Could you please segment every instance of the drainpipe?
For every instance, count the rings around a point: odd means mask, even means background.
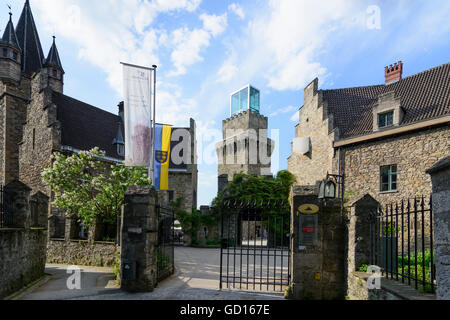
[[[341,153],[341,149],[339,146],[338,153],[338,167],[339,173],[338,173],[341,184],[340,182],[341,190],[340,189],[341,204],[341,220],[344,221],[344,191],[345,193],[344,184],[345,178],[342,172],[341,163],[342,165]]]

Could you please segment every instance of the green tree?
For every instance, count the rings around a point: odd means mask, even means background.
[[[234,177],[233,181],[224,188],[213,201],[213,207],[218,213],[225,209],[225,214],[232,211],[228,211],[227,201],[249,203],[253,206],[258,207],[262,205],[268,215],[263,221],[264,227],[271,233],[276,234],[276,238],[280,239],[285,236],[285,231],[289,229],[289,219],[273,219],[269,222],[268,216],[279,216],[281,213],[290,212],[289,196],[291,187],[296,181],[295,175],[285,170],[279,172],[275,178],[260,177],[244,174],[239,174]]]
[[[69,156],[56,152],[52,155],[53,166],[42,172],[43,182],[52,187],[54,198],[52,203],[55,207],[66,211],[66,215],[79,217],[81,223],[92,227],[100,218],[103,222],[115,224],[119,211],[124,199],[124,194],[130,186],[142,186],[151,185],[151,181],[147,175],[146,169],[141,167],[127,167],[121,164],[110,165],[104,159],[105,153],[97,148],[88,151],[84,151]]]
[[[210,228],[218,224],[220,219],[219,215],[214,212],[206,215],[201,214],[199,210],[192,208],[192,212],[188,212],[182,209],[181,210],[182,198],[178,198],[177,200],[171,203],[174,209],[175,214],[176,218],[180,223],[182,228],[185,233],[190,235],[194,244],[197,237],[198,232],[201,226],[205,226]]]
[[[276,201],[280,203],[284,202],[286,206],[289,206],[288,200],[291,186],[297,181],[294,175],[288,171],[284,170],[279,172],[275,178],[257,177],[245,174],[238,174],[234,177],[233,181],[226,186],[223,191],[219,193],[217,197],[213,201],[213,207],[219,208],[224,205],[225,201],[229,200],[236,201],[249,201],[258,205],[262,202],[266,203],[270,200],[272,202]]]

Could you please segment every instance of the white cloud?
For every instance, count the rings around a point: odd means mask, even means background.
[[[295,110],[297,108],[291,105],[283,108],[280,108],[270,114],[270,117],[273,117],[284,114],[289,113]]]
[[[224,32],[227,26],[227,14],[225,13],[222,15],[218,16],[213,14],[213,15],[204,14],[200,15],[200,18],[203,22],[204,29],[212,34],[213,38],[220,34]]]
[[[194,64],[203,60],[203,59],[200,55],[200,50],[205,47],[209,46],[211,35],[206,31],[202,29],[195,29],[191,31],[185,28],[174,30],[171,35],[172,41],[175,47],[171,55],[172,62],[176,70],[168,74],[171,76],[176,76],[186,74],[186,67]]]
[[[237,74],[238,70],[238,68],[234,65],[226,63],[219,69],[219,70],[217,74],[218,78],[216,81],[220,83],[224,83],[229,81]]]
[[[298,123],[299,121],[299,112],[297,112],[293,114],[290,119],[293,123],[294,122]]]
[[[264,79],[267,86],[278,91],[289,90],[300,90],[315,77],[321,77],[321,82],[329,76],[326,66],[321,63],[321,54],[325,51],[330,40],[338,34],[353,30],[357,26],[362,30],[364,26],[364,19],[361,19],[361,13],[366,12],[363,3],[354,0],[318,1],[294,0],[269,0],[268,5],[252,11],[252,16],[248,16],[248,25],[239,31],[239,35],[228,40],[228,55],[216,76],[216,81],[232,80],[237,75],[227,71],[227,66],[234,66],[245,79],[241,79],[244,83]],[[230,11],[239,7],[230,5]]]
[[[233,4],[229,5],[228,9],[238,16],[241,19],[245,19],[245,14],[242,8],[239,4],[235,3],[231,3]]]
[[[185,27],[173,31],[171,35],[171,42],[174,47],[171,57],[175,70],[170,72],[168,76],[177,76],[186,74],[187,70],[186,67],[190,66],[196,63],[203,61],[203,58],[200,54],[201,50],[209,46],[210,44],[211,37],[215,37],[224,32],[227,26],[227,15],[226,13],[220,16],[203,14],[199,17],[203,24],[203,28],[190,30]]]

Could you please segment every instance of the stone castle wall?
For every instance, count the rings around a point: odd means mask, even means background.
[[[68,241],[62,240],[51,239],[48,241],[47,256],[47,263],[62,264],[70,264],[86,266],[100,266],[109,267],[113,265],[115,261],[115,257],[118,247],[115,243],[101,242],[97,242],[91,243],[87,241],[80,241],[72,240]]]
[[[2,166],[0,172],[1,183],[6,184],[19,178],[19,148],[18,146],[22,138],[23,123],[25,118],[27,97],[21,87],[17,87],[9,84],[2,83],[3,86],[1,94],[0,111],[0,127],[1,131],[0,136],[0,157]]]
[[[20,148],[20,180],[30,186],[34,192],[40,191],[50,196],[50,188],[43,183],[41,174],[43,170],[51,166],[51,156],[53,151],[60,148],[61,131],[59,122],[57,121],[56,106],[51,103],[51,92],[48,88],[41,91],[42,81],[41,76],[35,76],[32,82],[32,98],[27,110],[26,121],[23,131],[23,139]]]
[[[7,229],[0,229],[0,299],[19,290],[23,287],[30,284],[44,275],[46,256],[47,231],[43,230]]]
[[[300,110],[300,119],[295,131],[295,138],[305,138],[309,137],[311,141],[311,151],[305,155],[294,153],[293,146],[291,155],[288,159],[288,170],[296,176],[298,185],[314,185],[318,182],[326,178],[327,172],[331,173],[332,169],[334,153],[333,144],[335,134],[330,132],[332,122],[328,115],[326,104],[322,103],[322,98],[321,93],[317,91],[318,81],[316,78],[305,90],[305,100],[304,105]]]
[[[428,198],[432,191],[431,178],[425,171],[439,160],[450,154],[450,124],[442,127],[429,129],[400,136],[388,138],[381,140],[343,148],[342,153],[343,165],[345,172],[345,188],[347,192],[351,192],[350,202],[356,201],[368,193],[383,205],[405,199],[424,196]],[[397,191],[391,192],[380,192],[380,167],[386,165],[397,165]]]

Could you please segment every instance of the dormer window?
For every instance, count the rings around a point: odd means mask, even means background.
[[[395,90],[387,93],[383,94],[378,97],[378,102],[374,105],[373,110],[373,131],[376,132],[382,130],[400,126],[402,123],[404,115],[404,111],[402,107],[400,98],[396,97]]]
[[[3,57],[8,57],[8,50],[5,48],[3,48]]]
[[[56,79],[57,75],[57,70],[55,69],[52,70],[53,74],[53,78],[54,76]]]
[[[394,117],[394,111],[390,111],[378,115],[378,127],[381,128],[388,127],[393,125]]]

